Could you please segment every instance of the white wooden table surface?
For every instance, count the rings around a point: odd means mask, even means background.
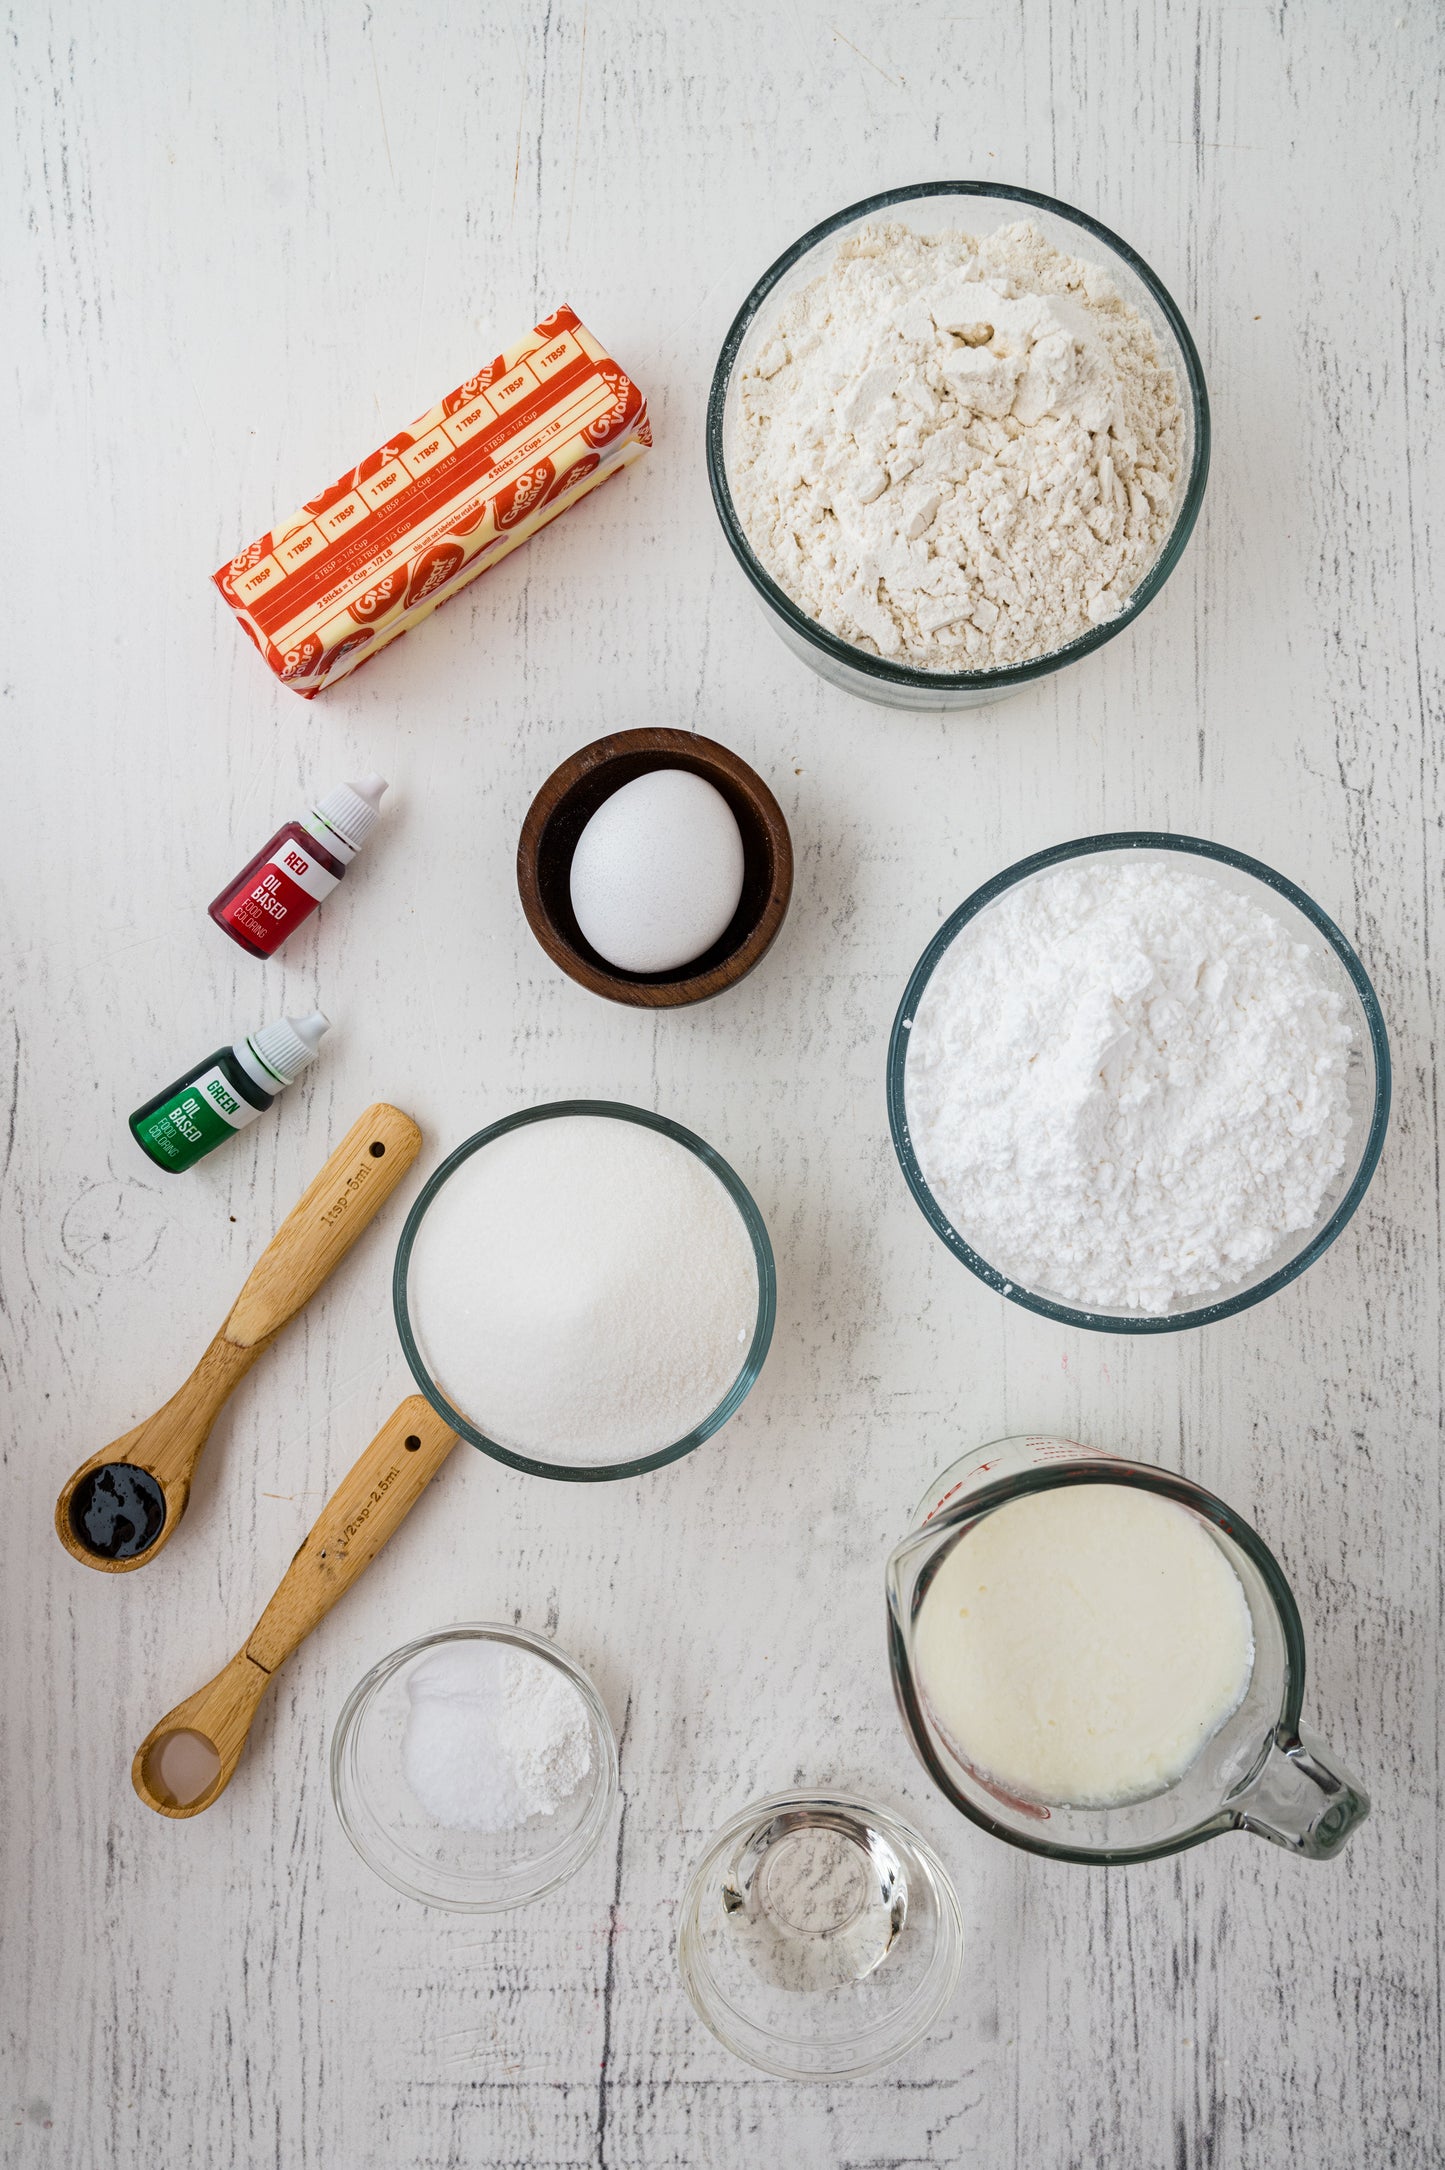
[[[1437,1191],[1445,441],[1440,16],[1429,4],[740,5],[622,0],[230,0],[16,0],[5,21],[4,230],[3,1050],[5,1380],[3,2148],[21,2170],[741,2166],[1367,2166],[1441,2163],[1441,1225]],[[705,391],[723,331],[754,277],[803,228],[876,187],[960,174],[1057,192],[1128,236],[1176,293],[1198,337],[1215,406],[1215,463],[1200,530],[1162,600],[1099,658],[1000,708],[949,721],[896,718],[828,691],[770,636],[716,529],[700,452]],[[1397,1108],[1380,1173],[1354,1225],[1302,1284],[1204,1335],[1131,1342],[1062,1331],[987,1294],[937,1244],[906,1195],[885,1132],[882,1053],[902,980],[939,918],[994,870],[1050,840],[1144,823],[1219,837],[1288,871],[1355,937],[1382,996],[1396,1050]],[[527,1481],[462,1449],[392,1547],[281,1679],[230,1794],[189,1826],[147,1816],[127,1780],[133,1744],[239,1642],[319,1502],[408,1383],[388,1319],[389,1254],[419,1175],[223,1416],[184,1532],[153,1569],[114,1580],[72,1566],[48,1528],[59,1480],[172,1390],[220,1319],[252,1256],[348,1122],[374,1096],[414,1110],[435,1159],[479,1125],[531,1102],[588,1091],[659,1107],[713,1139],[756,1190],[779,1253],[779,1329],[762,1383],[727,1433],[665,1474],[604,1489]],[[1371,1784],[1375,1814],[1335,1866],[1312,1868],[1244,1837],[1129,1872],[1045,1865],[987,1841],[931,1793],[895,1721],[883,1653],[881,1564],[927,1477],[963,1446],[1026,1427],[1055,1428],[1199,1475],[1256,1522],[1295,1578],[1311,1646],[1307,1718]],[[272,682],[207,585],[213,566],[566,298],[650,393],[656,453],[338,691],[306,707]],[[969,1937],[961,1991],[932,2039],[890,2072],[855,2086],[789,2086],[733,2062],[691,2018],[671,1957],[680,1883],[714,1825],[754,1795],[797,1781],[847,1782],[911,1813],[957,1874]],[[512,1618],[555,1636],[594,1673],[622,1736],[622,1822],[574,1885],[545,1904],[488,1922],[421,1910],[374,1880],[342,1837],[325,1784],[328,1731],[357,1675],[402,1638],[458,1617]],[[609,727],[688,724],[731,743],[773,782],[793,826],[799,872],[791,920],[765,967],[723,1002],[655,1020],[593,1001],[547,963],[520,917],[512,854],[529,797],[559,758]],[[394,780],[385,822],[343,893],[276,963],[247,960],[203,916],[220,881],[312,790],[373,764]],[[124,1128],[131,1107],[232,1032],[319,1001],[337,1020],[320,1062],[269,1118],[179,1182],[149,1168]]]

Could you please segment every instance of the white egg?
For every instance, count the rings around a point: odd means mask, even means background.
[[[596,952],[616,969],[642,974],[673,971],[701,956],[719,939],[736,913],[744,878],[744,852],[738,824],[725,798],[705,779],[687,770],[660,768],[623,785],[595,811],[578,840],[570,871],[570,899],[581,933]]]

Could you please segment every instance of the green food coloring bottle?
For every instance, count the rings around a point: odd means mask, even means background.
[[[276,1097],[313,1059],[330,1021],[318,1011],[303,1019],[284,1018],[230,1046],[217,1049],[130,1116],[131,1132],[150,1159],[167,1172],[182,1173],[265,1111]]]

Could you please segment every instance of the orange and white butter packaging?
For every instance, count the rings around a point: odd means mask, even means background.
[[[340,680],[646,449],[652,441],[643,394],[565,305],[301,510],[253,543],[212,577],[276,676],[306,699]]]

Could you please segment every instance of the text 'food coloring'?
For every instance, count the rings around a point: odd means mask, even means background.
[[[210,918],[251,956],[270,957],[334,890],[376,823],[387,781],[372,773],[357,783],[346,783],[324,796],[303,820],[286,822],[208,907]]]
[[[276,1097],[313,1059],[330,1022],[319,1010],[302,1019],[285,1018],[233,1044],[210,1053],[182,1077],[130,1115],[130,1128],[143,1151],[166,1172],[182,1173],[265,1111]]]

